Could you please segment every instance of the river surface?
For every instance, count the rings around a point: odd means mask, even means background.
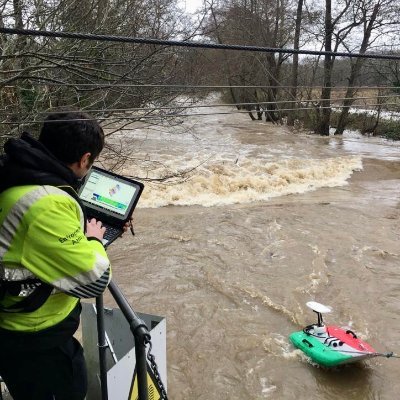
[[[348,133],[343,137],[322,137],[291,132],[287,127],[251,120],[245,113],[190,117],[181,126],[126,131],[115,137],[131,155],[131,163],[123,165],[120,171],[133,176],[163,179],[174,173],[187,174],[155,184],[147,182],[143,196],[134,214],[136,237],[126,235],[110,246],[109,253],[113,266],[113,277],[136,311],[165,316],[167,323],[168,398],[176,400],[191,399],[330,399],[362,400],[369,399],[398,399],[400,391],[400,359],[376,358],[364,363],[328,370],[315,365],[289,342],[288,335],[315,321],[315,314],[304,305],[311,299],[333,307],[333,312],[325,317],[326,323],[349,327],[379,351],[400,353],[400,143]],[[203,113],[218,111],[211,108],[196,111]]]

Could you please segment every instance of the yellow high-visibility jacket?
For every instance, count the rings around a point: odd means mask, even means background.
[[[0,193],[0,279],[8,281],[21,281],[36,277],[54,288],[50,296],[40,308],[32,312],[6,313],[0,311],[0,328],[13,331],[26,332],[37,332],[55,325],[65,319],[76,306],[80,298],[96,297],[104,291],[111,277],[110,263],[105,250],[100,241],[87,239],[84,233],[84,217],[81,207],[73,197],[58,187],[47,185],[28,185],[12,187]],[[1,306],[8,306],[20,301],[30,292],[24,289],[17,295],[6,294],[0,302]]]

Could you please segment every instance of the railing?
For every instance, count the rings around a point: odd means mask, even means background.
[[[138,317],[129,304],[121,291],[115,283],[111,281],[108,287],[110,292],[129,325],[134,338],[135,347],[136,365],[138,388],[138,400],[148,400],[147,367],[146,354],[146,346],[149,345],[149,350],[147,355],[147,359],[151,362],[151,367],[157,379],[156,382],[159,388],[161,395],[161,399],[168,400],[167,395],[160,377],[154,357],[150,352],[151,346],[151,336],[147,327],[143,320]],[[106,339],[104,324],[104,315],[103,296],[99,296],[96,300],[98,341],[100,369],[101,397],[102,400],[108,400],[107,375],[106,353],[109,346]]]

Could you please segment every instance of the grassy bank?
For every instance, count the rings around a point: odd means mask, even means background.
[[[391,140],[400,140],[400,119],[399,121],[381,118],[377,121],[376,115],[372,116],[367,113],[359,113],[355,114],[353,113],[348,115],[348,121],[346,125],[346,129],[358,131],[364,135],[382,137]],[[302,128],[307,130],[314,131],[317,125],[315,114],[309,112],[305,113],[299,113],[299,118]],[[340,113],[333,111],[331,115],[331,127],[336,129]]]
[[[356,130],[364,135],[384,137],[384,138],[392,140],[400,140],[400,121],[393,120],[389,119],[385,119],[381,118],[378,122],[376,116],[372,116],[366,113],[359,113],[355,114],[349,114],[347,126],[346,128],[352,130]],[[331,126],[336,128],[338,119],[340,114],[336,112],[332,112]]]

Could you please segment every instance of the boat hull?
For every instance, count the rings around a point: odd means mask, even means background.
[[[340,365],[361,361],[377,356],[376,351],[367,343],[357,338],[352,331],[344,330],[336,326],[328,326],[325,333],[319,334],[307,333],[304,331],[293,332],[289,337],[294,346],[301,350],[315,362],[320,365],[327,367],[334,367]]]

